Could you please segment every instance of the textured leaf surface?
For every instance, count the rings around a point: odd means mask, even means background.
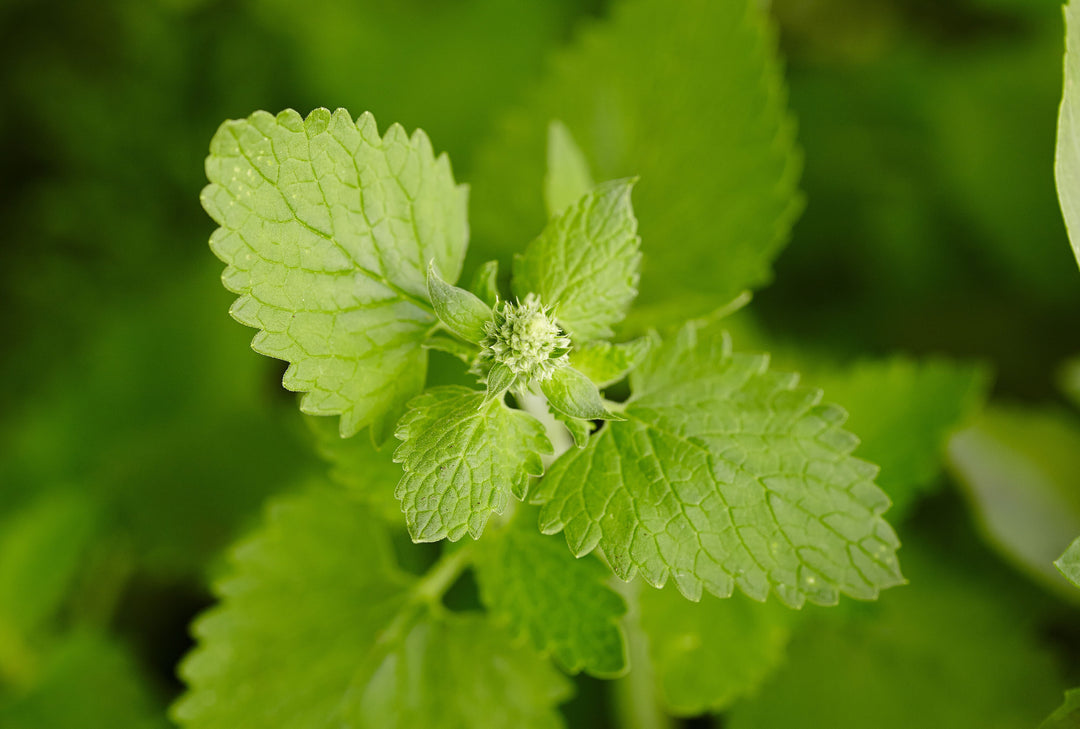
[[[557,319],[574,340],[581,343],[612,336],[612,326],[622,320],[637,291],[641,253],[636,221],[630,199],[634,180],[617,180],[601,184],[550,221],[542,233],[514,260],[513,283],[515,294],[522,300],[529,292],[537,294],[545,305],[554,305]]]
[[[658,343],[658,339],[651,334],[628,342],[616,344],[608,341],[596,341],[574,348],[570,354],[571,365],[591,379],[599,387],[605,387],[619,381],[642,362],[653,346]]]
[[[408,620],[419,581],[395,568],[387,535],[363,505],[337,491],[316,489],[274,503],[265,526],[233,552],[233,576],[216,585],[221,604],[200,618],[194,628],[200,645],[185,661],[180,670],[190,688],[173,710],[181,725],[197,729],[233,729],[244,726],[290,729],[384,729],[388,727],[558,727],[560,722],[553,706],[567,695],[566,681],[534,653],[514,646],[497,628],[471,616],[432,617],[417,609],[414,620]],[[446,670],[446,666],[469,666],[468,671]]]
[[[121,646],[103,636],[92,633],[76,633],[67,637],[50,652],[35,683],[26,690],[5,695],[0,692],[0,725],[7,729],[163,729],[168,725],[157,699],[140,674],[140,669]]]
[[[660,590],[644,589],[640,594],[641,625],[648,638],[649,654],[660,697],[667,710],[676,715],[693,716],[707,712],[724,710],[737,699],[750,693],[781,664],[789,637],[793,613],[777,603],[758,603],[738,594],[724,601],[708,596],[696,603],[688,601],[673,588]]]
[[[619,619],[627,612],[623,599],[605,584],[611,573],[594,556],[576,560],[567,550],[561,540],[540,534],[535,527],[535,515],[531,510],[526,514],[519,514],[506,529],[486,536],[475,564],[482,599],[492,613],[507,622],[515,633],[527,635],[538,649],[551,652],[563,668],[575,673],[582,670],[596,676],[607,677],[619,674],[626,666],[626,645]]]
[[[863,361],[851,367],[817,368],[812,374],[804,372],[805,379],[822,388],[828,397],[843,407],[850,414],[845,426],[860,437],[859,455],[881,467],[877,482],[893,503],[889,518],[895,523],[905,515],[919,498],[933,488],[941,473],[948,437],[965,424],[985,397],[988,382],[984,372],[977,368],[943,360],[918,361],[896,356],[892,359]]]
[[[415,541],[458,540],[468,531],[474,538],[479,537],[490,515],[504,512],[511,496],[523,499],[531,476],[544,473],[540,455],[553,452],[541,424],[529,414],[507,408],[500,398],[485,401],[484,393],[457,386],[431,388],[411,402],[409,411],[399,423],[397,437],[403,441],[393,456],[405,469],[395,492],[406,515],[410,533]]]
[[[684,292],[707,298],[701,313],[769,280],[771,262],[781,248],[800,204],[796,188],[800,165],[771,30],[757,0],[688,0],[674,4],[665,0],[629,0],[614,6],[612,19],[584,31],[575,45],[552,62],[550,74],[518,111],[504,118],[500,133],[483,151],[473,180],[475,238],[487,258],[497,255],[535,234],[546,222],[543,196],[535,182],[545,173],[547,125],[554,118],[562,121],[586,155],[596,180],[641,175],[634,199],[649,273],[642,283],[642,299],[649,304]]]
[[[1080,4],[1072,0],[1065,6],[1066,30],[1066,46],[1064,88],[1058,124],[1057,152],[1055,170],[1059,199],[1074,252],[1080,263]]]
[[[913,727],[992,727],[996,729],[1031,729],[1060,701],[1062,686],[1053,656],[1031,626],[1034,603],[1018,581],[998,579],[999,571],[979,570],[980,561],[952,559],[953,546],[933,552],[905,540],[905,569],[911,580],[910,586],[884,594],[878,603],[847,620],[836,620],[835,612],[803,627],[790,642],[786,664],[759,690],[754,700],[736,703],[724,724],[732,729],[776,729],[780,727],[829,727],[833,729],[909,729]]]
[[[687,597],[697,600],[704,589],[720,597],[728,597],[736,585],[750,596],[763,600],[771,589],[788,605],[836,603],[840,592],[859,598],[875,598],[881,589],[903,582],[896,557],[897,537],[881,516],[890,502],[873,481],[877,468],[850,455],[858,440],[839,427],[846,415],[836,406],[820,404],[820,391],[796,388],[797,377],[768,371],[766,357],[732,353],[729,338],[689,324],[669,343],[657,350],[631,377],[633,395],[624,412],[627,422],[608,423],[583,450],[569,452],[553,465],[536,494],[542,504],[541,528],[548,533],[564,530],[572,552],[581,555],[601,546],[617,575],[627,580],[639,570],[646,581],[660,588],[670,576]]]
[[[264,112],[223,124],[214,138],[206,165],[210,185],[203,192],[203,206],[220,227],[211,238],[211,248],[227,265],[222,282],[239,296],[230,311],[239,322],[260,329],[252,344],[255,351],[290,362],[283,385],[305,394],[301,408],[315,415],[341,414],[341,434],[350,435],[370,424],[380,441],[408,398],[423,386],[427,358],[420,345],[434,320],[425,287],[427,262],[432,259],[449,282],[457,281],[467,242],[466,191],[454,183],[447,157],[435,158],[429,139],[419,130],[410,137],[396,124],[380,137],[373,117],[367,113],[354,122],[346,111],[315,110],[305,120],[289,109],[275,117]]]
[[[1052,409],[1038,410],[997,406],[982,413],[971,426],[955,436],[949,444],[949,464],[967,493],[984,536],[1011,561],[1069,600],[1080,598],[1075,590],[1052,565],[1080,532],[1080,421],[1070,412]]]

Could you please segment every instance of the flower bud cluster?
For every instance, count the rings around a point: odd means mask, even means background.
[[[528,386],[548,380],[556,369],[568,365],[568,354],[571,346],[570,339],[562,330],[555,321],[550,307],[543,306],[538,297],[529,293],[522,302],[501,302],[495,306],[493,319],[484,325],[485,336],[482,342],[481,362],[504,364]]]

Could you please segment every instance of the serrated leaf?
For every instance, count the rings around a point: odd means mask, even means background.
[[[613,325],[622,320],[637,291],[640,260],[640,240],[630,198],[635,180],[616,180],[601,184],[549,222],[540,236],[531,242],[523,253],[514,259],[512,284],[515,293],[522,301],[528,293],[536,293],[545,305],[555,305],[555,316],[576,343],[611,337]]]
[[[1013,563],[1068,600],[1076,601],[1080,596],[1052,565],[1080,532],[1080,493],[1075,486],[1080,480],[1080,420],[1069,411],[1047,408],[1041,410],[997,405],[982,412],[971,426],[953,437],[948,446],[949,465],[968,497],[984,537]]]
[[[401,508],[393,493],[401,475],[401,467],[393,461],[392,448],[377,450],[368,438],[358,437],[342,438],[331,419],[309,416],[305,419],[313,435],[315,447],[319,455],[329,466],[329,476],[334,483],[348,489],[350,496],[360,500],[384,521],[396,525],[400,524]]]
[[[570,132],[562,122],[556,120],[549,123],[547,139],[547,172],[544,179],[544,196],[548,217],[554,217],[588,193],[595,185],[591,176],[586,159],[574,140]]]
[[[1032,627],[1035,603],[1020,583],[997,570],[981,569],[983,560],[957,559],[951,544],[930,550],[912,538],[905,541],[905,570],[911,578],[910,586],[884,594],[878,603],[845,620],[832,619],[834,611],[803,627],[789,643],[786,663],[759,690],[755,699],[738,702],[724,718],[731,729],[775,729],[779,727],[827,727],[833,729],[909,729],[915,726],[1026,729],[1036,726],[1058,699],[1063,688],[1054,656]]]
[[[431,388],[409,403],[410,410],[400,421],[396,435],[403,442],[395,451],[394,460],[402,464],[405,472],[394,493],[401,502],[413,541],[459,540],[467,531],[475,538],[479,537],[490,515],[503,513],[511,496],[523,499],[531,477],[544,472],[540,456],[553,451],[541,424],[530,415],[507,407],[500,399],[485,400],[485,393],[458,386]]]
[[[670,587],[662,590],[643,589],[639,596],[641,625],[648,639],[650,661],[662,703],[669,712],[678,716],[691,716],[724,710],[736,700],[751,693],[781,664],[791,631],[792,613],[776,603],[758,603],[738,594],[724,601],[707,595],[698,603],[690,602]]]
[[[382,441],[407,400],[423,387],[427,357],[421,345],[435,320],[427,298],[425,272],[430,259],[451,282],[459,275],[467,243],[466,189],[455,184],[446,155],[436,158],[426,134],[419,130],[410,137],[396,124],[380,137],[373,116],[364,113],[355,123],[345,110],[316,109],[305,119],[290,109],[275,117],[260,111],[246,119],[225,122],[213,139],[206,167],[210,185],[203,191],[203,206],[220,227],[211,238],[211,248],[227,265],[222,282],[239,296],[230,311],[239,322],[260,329],[251,344],[256,351],[291,363],[282,382],[288,389],[304,393],[301,409],[315,415],[341,415],[340,430],[346,437],[371,424],[375,440]]]
[[[436,314],[442,322],[450,331],[468,342],[479,343],[485,334],[484,325],[493,319],[493,313],[490,307],[472,292],[447,284],[439,275],[432,262],[428,270],[427,282],[429,295]]]
[[[499,264],[497,260],[492,260],[486,262],[476,270],[469,289],[490,307],[495,307],[499,300],[498,274]]]
[[[615,573],[626,581],[639,571],[650,584],[661,588],[670,577],[689,599],[699,599],[703,590],[727,598],[736,586],[752,597],[763,600],[771,590],[788,606],[835,603],[840,593],[863,599],[875,598],[881,589],[903,583],[896,557],[897,537],[881,516],[890,502],[873,481],[877,468],[850,455],[858,440],[841,428],[843,410],[820,402],[821,391],[797,388],[797,377],[767,370],[767,357],[732,353],[729,336],[699,330],[699,325],[687,324],[675,340],[658,349],[631,377],[633,395],[623,412],[627,422],[607,423],[584,450],[568,452],[551,467],[534,495],[542,507],[541,528],[548,533],[564,531],[572,551],[579,556],[601,546]]]
[[[570,367],[562,367],[554,370],[550,378],[540,383],[541,390],[547,399],[551,409],[565,417],[589,420],[622,420],[621,416],[609,412],[605,406],[596,385],[583,374]]]
[[[651,349],[659,343],[659,338],[654,333],[630,341],[617,344],[607,341],[596,341],[574,347],[570,354],[570,362],[572,367],[585,375],[601,388],[611,385],[621,380],[644,360]]]
[[[1077,538],[1070,544],[1068,548],[1054,563],[1055,567],[1075,586],[1080,588],[1080,538]]]
[[[625,639],[619,619],[627,612],[624,600],[605,584],[611,573],[594,557],[575,559],[558,539],[542,535],[535,529],[535,514],[530,509],[528,514],[519,514],[507,528],[487,536],[477,557],[475,567],[482,600],[493,615],[505,621],[516,634],[528,636],[536,648],[550,652],[563,668],[573,673],[583,670],[594,676],[612,677],[623,672],[627,663]]]
[[[1080,3],[1069,1],[1065,7],[1066,47],[1064,74],[1064,88],[1058,123],[1056,163],[1055,170],[1058,195],[1075,256],[1080,264],[1080,90],[1077,86],[1080,82]]]
[[[198,619],[193,630],[200,643],[180,667],[190,691],[174,706],[174,717],[188,729],[233,729],[244,726],[290,729],[401,729],[421,726],[447,729],[468,726],[480,729],[548,728],[562,725],[554,706],[568,695],[567,682],[533,652],[513,645],[498,627],[472,615],[432,613],[417,599],[425,582],[396,569],[386,532],[363,505],[337,491],[318,488],[275,502],[262,529],[232,552],[233,575],[215,586],[222,603]],[[447,670],[447,666],[467,666],[469,670]]]
[[[679,312],[682,318],[702,313],[748,288],[758,288],[771,278],[770,269],[801,206],[796,184],[801,164],[775,49],[775,35],[758,0],[684,0],[675,5],[667,0],[629,0],[613,7],[612,18],[583,32],[572,47],[554,58],[547,77],[518,110],[504,118],[499,134],[483,148],[473,178],[473,225],[485,257],[493,257],[545,224],[544,202],[534,182],[544,174],[547,125],[552,118],[563,121],[589,160],[596,180],[640,175],[634,199],[650,273],[642,283],[642,301],[650,304],[684,292],[700,295],[699,310]]]

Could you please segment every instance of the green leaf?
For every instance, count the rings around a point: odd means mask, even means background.
[[[66,637],[48,654],[34,683],[22,691],[0,696],[0,726],[11,729],[163,729],[166,725],[162,710],[142,674],[144,667],[140,666],[114,641],[96,633],[79,632]]]
[[[642,590],[639,597],[642,627],[648,638],[650,660],[662,703],[669,712],[678,716],[690,716],[724,710],[736,700],[753,692],[782,662],[791,631],[792,613],[776,603],[758,603],[738,594],[724,601],[707,596],[697,603],[688,601],[674,589]]]
[[[1066,692],[1063,704],[1049,717],[1043,723],[1039,725],[1039,729],[1076,729],[1080,724],[1080,687]]]
[[[203,191],[203,206],[220,227],[211,238],[211,249],[228,265],[222,278],[226,288],[240,295],[230,310],[236,320],[260,330],[251,344],[256,351],[291,363],[282,382],[288,389],[305,393],[300,407],[312,415],[341,415],[341,431],[346,437],[371,424],[376,441],[383,441],[407,400],[423,387],[427,358],[421,346],[435,320],[426,292],[426,267],[430,259],[453,282],[459,274],[467,243],[466,188],[455,185],[447,157],[434,157],[430,141],[421,130],[409,136],[396,124],[380,137],[373,116],[364,113],[355,123],[345,110],[316,109],[304,120],[292,109],[275,116],[259,111],[247,119],[225,122],[214,137],[205,167],[211,184]]]
[[[556,120],[549,123],[547,141],[547,173],[544,179],[544,196],[548,217],[554,217],[587,194],[595,185],[591,176],[586,159],[574,140],[570,132],[563,123]]]
[[[1080,588],[1080,538],[1078,538],[1071,543],[1066,551],[1054,563],[1055,567],[1076,587]]]
[[[188,729],[232,729],[243,726],[289,729],[388,729],[423,726],[444,729],[466,726],[483,728],[559,727],[560,721],[554,707],[568,695],[567,681],[531,651],[514,645],[500,629],[476,616],[429,610],[426,600],[447,587],[438,569],[421,578],[405,574],[394,565],[388,536],[364,505],[335,490],[312,489],[275,502],[261,530],[231,553],[233,575],[215,586],[222,603],[198,619],[193,630],[200,644],[180,666],[190,690],[174,708],[174,717]]]
[[[625,638],[619,619],[627,612],[623,599],[606,585],[611,572],[595,557],[575,559],[558,539],[542,535],[535,529],[535,515],[531,509],[526,514],[518,515],[508,527],[487,536],[477,557],[475,567],[482,600],[492,614],[506,622],[516,634],[528,636],[537,649],[551,652],[563,668],[573,673],[583,670],[594,676],[611,677],[621,674],[627,667]]]
[[[988,409],[977,418],[974,424],[951,439],[948,450],[949,464],[969,499],[984,537],[1010,561],[1068,600],[1080,599],[1075,588],[1064,579],[1053,564],[1080,532],[1080,491],[1075,487],[1080,481],[1080,420],[1070,412],[1053,409],[1036,410],[998,406]]]
[[[805,380],[821,387],[829,398],[843,407],[850,414],[845,426],[859,436],[858,456],[880,466],[877,482],[893,502],[889,518],[895,523],[908,513],[918,499],[940,482],[947,440],[958,429],[964,426],[985,398],[988,382],[987,374],[980,368],[939,359],[913,360],[902,356],[881,360],[866,360],[849,367],[824,367],[811,365],[803,370]]]
[[[534,183],[544,174],[548,120],[561,119],[587,157],[596,180],[640,175],[634,199],[650,273],[642,283],[642,302],[650,304],[684,292],[703,296],[699,311],[681,311],[682,318],[703,313],[748,288],[759,288],[771,278],[771,263],[781,249],[801,205],[796,185],[802,161],[794,142],[794,124],[788,112],[774,33],[759,0],[683,0],[675,7],[667,0],[628,0],[613,7],[611,20],[588,28],[571,48],[555,57],[546,78],[521,107],[502,121],[499,134],[482,148],[472,182],[473,230],[486,258],[507,253],[511,242],[525,239],[546,222],[543,197]]]
[[[384,521],[394,525],[400,524],[401,507],[394,495],[394,489],[401,476],[401,467],[393,461],[391,448],[377,450],[369,439],[360,437],[342,438],[335,424],[329,419],[309,416],[305,419],[314,437],[316,451],[330,467],[329,474],[332,481],[348,490],[350,496],[362,502]]]
[[[553,410],[566,417],[588,420],[621,420],[622,417],[607,410],[596,386],[589,378],[571,367],[556,368],[548,380],[541,382],[541,389]]]
[[[468,342],[479,343],[485,335],[484,325],[493,319],[492,309],[472,292],[447,284],[439,275],[433,260],[428,269],[427,281],[428,291],[432,304],[438,317],[450,331]]]
[[[570,363],[573,368],[584,374],[600,388],[608,386],[621,380],[642,362],[654,346],[659,343],[659,338],[654,332],[649,335],[638,338],[628,342],[616,344],[608,341],[596,341],[572,348],[570,355]]]
[[[1075,255],[1080,263],[1080,89],[1076,88],[1080,80],[1080,4],[1070,0],[1065,7],[1066,37],[1066,47],[1064,77],[1064,89],[1058,124],[1057,149],[1055,169],[1058,194],[1066,225]]]
[[[458,359],[465,364],[470,365],[478,354],[477,349],[458,339],[439,335],[434,335],[425,340],[423,345],[425,349],[439,351],[450,355]]]
[[[630,198],[635,180],[615,180],[598,186],[548,223],[541,235],[529,244],[524,253],[515,257],[513,271],[513,289],[520,300],[528,293],[536,293],[545,305],[555,305],[556,318],[576,343],[612,336],[612,326],[622,320],[637,291],[640,260],[640,240]]]
[[[779,727],[827,727],[831,729],[910,729],[914,727],[993,727],[997,729],[1029,729],[1037,725],[1060,697],[1062,686],[1053,654],[1032,626],[1037,604],[1016,580],[1003,579],[998,568],[979,569],[987,560],[957,559],[955,545],[944,545],[932,551],[910,537],[904,544],[905,570],[911,579],[910,586],[884,594],[879,602],[842,621],[833,611],[802,627],[788,647],[786,664],[760,688],[755,699],[737,703],[726,717],[725,726],[734,729],[775,729]]]
[[[1062,365],[1060,369],[1058,379],[1061,390],[1068,397],[1075,407],[1080,408],[1080,357],[1072,357]]]
[[[509,409],[500,399],[485,400],[485,393],[458,386],[431,388],[409,403],[410,410],[400,421],[396,435],[403,443],[395,450],[394,459],[403,465],[404,471],[395,493],[405,513],[410,533],[414,541],[458,540],[467,532],[478,539],[491,513],[502,514],[512,494],[517,499],[524,498],[531,477],[544,473],[540,455],[552,453],[552,447],[540,422],[524,412]]]
[[[490,307],[495,307],[499,300],[498,274],[499,264],[497,260],[491,260],[478,267],[474,275],[469,289]]]
[[[73,492],[44,494],[29,505],[8,516],[0,525],[0,624],[21,633],[37,631],[53,615],[66,595],[71,582],[77,577],[79,566],[97,526],[98,517],[94,504],[81,494]]]
[[[508,366],[500,362],[496,362],[491,368],[485,378],[487,385],[484,400],[485,403],[496,398],[502,397],[513,384],[517,376]]]
[[[647,582],[660,588],[671,577],[684,595],[696,601],[704,589],[722,598],[730,595],[736,586],[755,599],[764,599],[771,589],[788,606],[836,603],[840,592],[862,599],[875,598],[881,589],[903,583],[896,557],[898,539],[881,516],[890,502],[873,481],[877,468],[850,455],[858,440],[840,428],[845,416],[840,408],[820,403],[821,391],[796,388],[797,377],[768,371],[766,356],[732,354],[730,339],[688,323],[675,340],[659,348],[631,377],[633,395],[623,412],[627,422],[608,423],[583,450],[568,452],[551,467],[533,498],[544,505],[540,525],[547,534],[564,530],[571,549],[578,556],[601,546],[615,573],[626,581],[639,571]]]

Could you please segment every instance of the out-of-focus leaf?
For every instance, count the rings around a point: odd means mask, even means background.
[[[1057,151],[1055,169],[1058,194],[1075,255],[1080,264],[1080,3],[1071,0],[1065,7],[1066,35],[1066,48],[1064,72],[1064,89],[1058,124]]]
[[[949,462],[952,470],[964,486],[985,537],[1013,563],[1071,600],[1080,597],[1075,588],[1066,582],[1053,564],[1080,531],[1080,419],[1070,413],[1052,409],[1036,410],[997,406],[984,412],[971,427],[957,434],[949,444]]]

